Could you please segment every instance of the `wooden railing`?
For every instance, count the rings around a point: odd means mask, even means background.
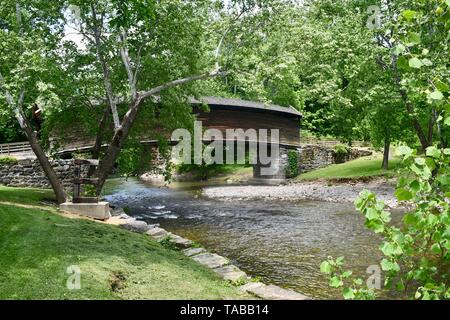
[[[346,144],[341,142],[338,140],[328,139],[324,139],[313,137],[308,137],[310,136],[306,137],[301,137],[300,140],[301,144],[304,145],[312,144],[313,145],[319,145],[327,147],[333,147],[339,144]],[[362,141],[354,141],[351,146],[358,147],[366,147],[371,145]]]
[[[25,154],[33,154],[32,148],[28,142],[17,142],[19,143],[0,144],[0,155],[6,155]]]

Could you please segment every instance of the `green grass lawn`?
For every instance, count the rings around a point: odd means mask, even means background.
[[[398,157],[389,161],[389,170],[381,169],[382,159],[380,156],[370,156],[368,157],[364,157],[341,164],[333,165],[323,168],[299,175],[296,179],[302,181],[322,179],[324,180],[345,179],[353,179],[384,176],[387,177],[391,177],[395,175],[400,166],[401,161]]]
[[[126,231],[114,226],[99,223],[83,219],[70,219],[57,214],[55,208],[40,205],[40,200],[51,197],[51,192],[43,190],[9,188],[0,186],[0,299],[208,299],[249,298],[238,292],[236,287],[223,281],[212,271],[187,258],[179,252],[167,249],[147,236]],[[70,275],[66,269],[71,266],[78,266],[81,271],[81,290],[69,290],[66,284]],[[28,208],[18,205],[41,206],[43,208]]]

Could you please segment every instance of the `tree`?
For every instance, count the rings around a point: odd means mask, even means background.
[[[126,1],[111,0],[107,1],[74,0],[69,2],[43,2],[29,1],[18,16],[12,14],[14,8],[10,5],[3,5],[2,10],[13,25],[18,24],[25,26],[24,33],[5,30],[2,35],[16,50],[2,50],[8,63],[4,72],[8,78],[3,81],[2,88],[6,91],[10,109],[21,108],[23,97],[19,79],[27,79],[27,88],[39,88],[47,94],[46,107],[39,105],[44,120],[42,136],[48,138],[53,125],[76,122],[96,135],[93,157],[100,157],[100,164],[94,172],[90,172],[97,180],[96,190],[100,192],[107,177],[120,156],[120,152],[131,139],[139,136],[139,131],[156,123],[155,118],[165,122],[164,127],[184,126],[187,119],[192,119],[186,97],[195,95],[193,82],[226,75],[220,66],[227,56],[231,59],[233,48],[244,48],[247,44],[241,42],[244,38],[237,27],[241,22],[249,26],[252,21],[261,20],[270,13],[272,0],[265,3],[251,0],[230,1],[228,6],[207,0],[194,2],[130,0]],[[19,122],[25,124],[22,129],[27,130],[27,135],[61,203],[65,197],[47,158],[29,124],[20,116]],[[25,56],[16,43],[30,39],[28,44],[39,64],[39,70],[32,69],[33,65],[14,65],[15,56]],[[81,43],[72,43],[65,38],[69,24],[72,30],[81,35]],[[9,92],[11,85],[16,79],[18,84],[14,84],[19,99],[17,103]],[[76,24],[69,20],[69,8],[76,12]],[[29,75],[37,76],[38,71],[49,82],[43,82]],[[16,74],[16,69],[22,70],[21,76],[13,79],[8,79]],[[101,145],[107,143],[106,152],[101,153]],[[47,18],[40,17],[41,12],[50,13]],[[31,96],[25,103],[31,108],[32,101]],[[109,131],[110,118],[113,125],[112,136]],[[235,10],[242,12],[229,20]],[[39,46],[40,37],[48,41]],[[218,39],[214,46],[208,39]],[[42,98],[36,94],[36,99],[42,102]],[[52,83],[50,74],[56,78]],[[31,18],[22,20],[23,15]],[[33,28],[36,23],[41,28]],[[102,84],[99,88],[99,78]]]
[[[399,179],[395,195],[399,202],[407,201],[411,208],[403,219],[401,228],[390,223],[391,218],[384,202],[377,199],[375,194],[364,190],[355,203],[356,207],[365,217],[365,225],[371,230],[383,237],[383,242],[380,247],[384,257],[380,263],[386,275],[385,285],[389,288],[394,286],[408,296],[417,299],[450,299],[449,277],[450,259],[450,224],[448,203],[450,196],[449,187],[450,149],[442,147],[432,146],[426,147],[425,156],[417,157],[415,151],[403,145],[399,150],[404,159],[404,171]],[[450,29],[450,3],[446,1],[425,1],[416,4],[415,10],[405,9],[400,12],[399,30],[403,30],[403,41],[406,45],[399,43],[393,48],[392,55],[397,64],[403,68],[403,72],[412,73],[411,69],[416,69],[416,75],[411,75],[414,81],[402,81],[400,88],[408,97],[413,93],[415,103],[423,101],[419,106],[425,109],[430,106],[434,111],[430,120],[429,133],[436,123],[445,126],[450,125],[450,119],[448,115],[449,99],[446,80],[448,56],[432,55],[436,60],[426,58],[431,50],[427,48],[416,48],[421,42],[416,32],[426,25],[431,26],[428,30],[431,38],[441,40],[447,36]],[[375,297],[374,291],[363,286],[360,279],[351,279],[352,271],[343,271],[343,257],[336,260],[330,258],[321,264],[321,271],[331,276],[330,285],[337,287],[344,287],[343,294],[346,299],[366,299]],[[434,43],[430,46],[441,46],[446,47],[446,43]],[[404,103],[409,104],[410,100],[405,100],[405,95],[400,92]],[[432,141],[432,135],[428,135],[427,141]],[[436,114],[445,115],[436,118]],[[397,38],[389,41],[396,42]]]
[[[0,88],[7,104],[2,106],[6,112],[14,115],[24,133],[39,161],[43,170],[48,178],[56,196],[58,203],[65,202],[66,195],[62,186],[41,146],[30,122],[25,113],[24,104],[32,104],[39,100],[44,101],[52,98],[51,92],[45,82],[45,72],[46,64],[50,65],[53,61],[47,58],[46,53],[55,48],[58,35],[62,30],[58,27],[59,7],[60,3],[56,1],[53,6],[45,6],[42,2],[24,1],[20,2],[6,1],[1,1],[2,24],[0,34],[1,51],[0,58],[1,63],[0,78]],[[41,9],[44,17],[37,17],[33,9]]]
[[[393,80],[397,91],[401,96],[406,113],[410,120],[420,142],[423,151],[433,143],[433,131],[438,122],[440,111],[436,109],[442,103],[443,97],[441,90],[448,92],[448,70],[445,66],[448,62],[448,55],[442,53],[448,51],[448,41],[447,32],[449,15],[448,2],[439,0],[417,1],[397,1],[386,1],[382,9],[384,23],[382,29],[375,32],[378,44],[384,50],[377,58],[379,65]],[[423,95],[424,91],[428,95]]]

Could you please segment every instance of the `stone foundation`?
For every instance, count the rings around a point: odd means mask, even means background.
[[[341,159],[339,159],[334,149],[335,148],[326,147],[318,145],[307,145],[303,147],[298,149],[299,155],[299,172],[302,173],[325,167],[333,164],[345,162],[359,158],[365,156],[369,156],[373,154],[371,151],[363,150],[354,148],[350,149],[349,153]]]
[[[51,187],[37,159],[27,159],[25,160],[21,160],[16,164],[0,164],[0,184],[13,187],[24,187],[45,188],[49,188]],[[61,180],[64,186],[67,190],[71,191],[73,187],[72,181],[74,176],[74,171],[75,167],[73,164],[73,160],[51,160],[50,162],[57,175]]]
[[[266,165],[261,164],[259,160],[257,164],[253,165],[253,178],[263,180],[271,180],[282,181],[286,179],[286,168],[288,164],[288,150],[284,148],[280,148],[279,153],[279,157],[272,162]]]

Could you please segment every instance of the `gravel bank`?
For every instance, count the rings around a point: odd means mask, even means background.
[[[223,201],[240,200],[261,199],[259,198],[291,201],[306,199],[334,202],[353,202],[362,190],[366,189],[376,193],[379,199],[384,200],[387,206],[394,208],[399,206],[393,195],[395,190],[394,185],[383,180],[376,180],[371,182],[343,183],[329,185],[325,182],[315,182],[293,183],[287,185],[275,186],[236,186],[208,187],[203,189],[203,196],[214,199]]]

